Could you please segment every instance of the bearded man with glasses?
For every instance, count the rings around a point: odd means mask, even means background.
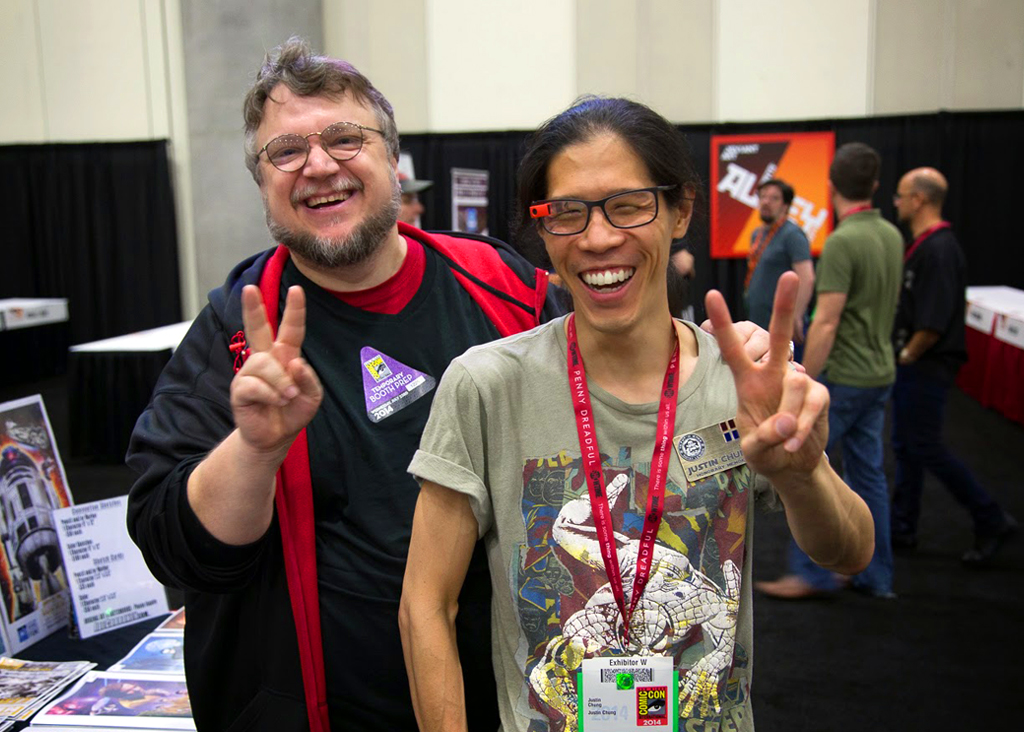
[[[165,584],[186,590],[186,672],[197,729],[324,730],[341,723],[348,729],[416,729],[399,640],[397,614],[417,486],[405,470],[426,420],[436,383],[451,359],[477,344],[532,327],[555,313],[546,297],[546,277],[505,245],[424,233],[396,221],[401,200],[397,172],[399,140],[391,106],[364,76],[344,61],[314,55],[305,43],[295,38],[269,53],[244,103],[246,163],[262,195],[268,227],[280,246],[243,261],[210,299],[168,366],[134,432],[127,462],[141,475],[130,496],[129,528],[154,573]],[[475,726],[496,729],[495,690],[489,648],[489,578],[481,555],[474,587],[467,588],[458,622]]]
[[[165,584],[186,590],[186,672],[194,716],[199,732],[247,729],[326,732],[334,723],[350,730],[416,730],[398,631],[398,607],[418,486],[405,471],[425,424],[437,382],[451,360],[472,346],[531,328],[555,315],[545,276],[505,244],[429,234],[397,222],[399,138],[391,106],[370,81],[345,61],[314,55],[303,41],[294,38],[269,54],[244,102],[246,163],[261,192],[269,230],[281,245],[240,263],[210,300],[170,362],[133,434],[127,463],[141,475],[129,499],[129,529],[155,575]],[[458,632],[473,729],[496,729],[495,688],[489,648],[489,578],[481,549],[459,603]],[[764,353],[764,337],[751,345]]]

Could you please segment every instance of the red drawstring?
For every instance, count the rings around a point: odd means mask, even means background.
[[[234,365],[234,372],[238,373],[250,354],[250,350],[247,346],[244,332],[240,330],[231,338],[229,350],[235,354]]]

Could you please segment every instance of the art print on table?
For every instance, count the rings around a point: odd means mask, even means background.
[[[140,671],[154,673],[167,673],[181,675],[185,673],[183,639],[182,632],[155,632],[145,637],[126,657],[110,668],[111,671]]]
[[[185,608],[183,607],[173,613],[156,628],[157,631],[174,631],[180,633],[184,631],[185,623]]]
[[[83,726],[113,728],[176,730],[195,730],[191,709],[184,678],[124,672],[90,672],[66,694],[33,719],[33,726]]]
[[[0,405],[0,548],[0,597],[8,652],[15,653],[67,622],[68,585],[52,511],[73,504],[67,480],[42,399],[39,395]]]

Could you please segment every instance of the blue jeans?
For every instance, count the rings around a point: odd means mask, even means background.
[[[912,365],[898,367],[896,383],[893,392],[893,446],[896,459],[896,483],[892,506],[892,532],[909,537],[916,536],[925,468],[929,470],[972,516],[976,534],[996,532],[1005,521],[1001,508],[979,484],[966,466],[950,452],[941,439],[945,405],[950,384],[949,380]]]
[[[872,515],[875,533],[875,553],[868,567],[851,579],[854,586],[870,593],[879,594],[892,592],[893,568],[890,528],[888,487],[883,467],[883,440],[885,408],[892,386],[864,388],[825,383],[830,394],[828,453],[838,444],[842,444],[842,458],[845,481],[866,503]],[[832,572],[817,565],[791,540],[789,552],[789,570],[817,589],[835,589],[837,584]]]

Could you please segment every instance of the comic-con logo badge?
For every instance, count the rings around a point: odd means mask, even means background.
[[[688,461],[693,461],[703,456],[706,450],[706,444],[702,437],[695,433],[684,435],[679,441],[678,446],[679,453],[682,458]]]
[[[393,374],[388,366],[380,355],[375,355],[374,357],[363,362],[364,366],[377,383]]]

